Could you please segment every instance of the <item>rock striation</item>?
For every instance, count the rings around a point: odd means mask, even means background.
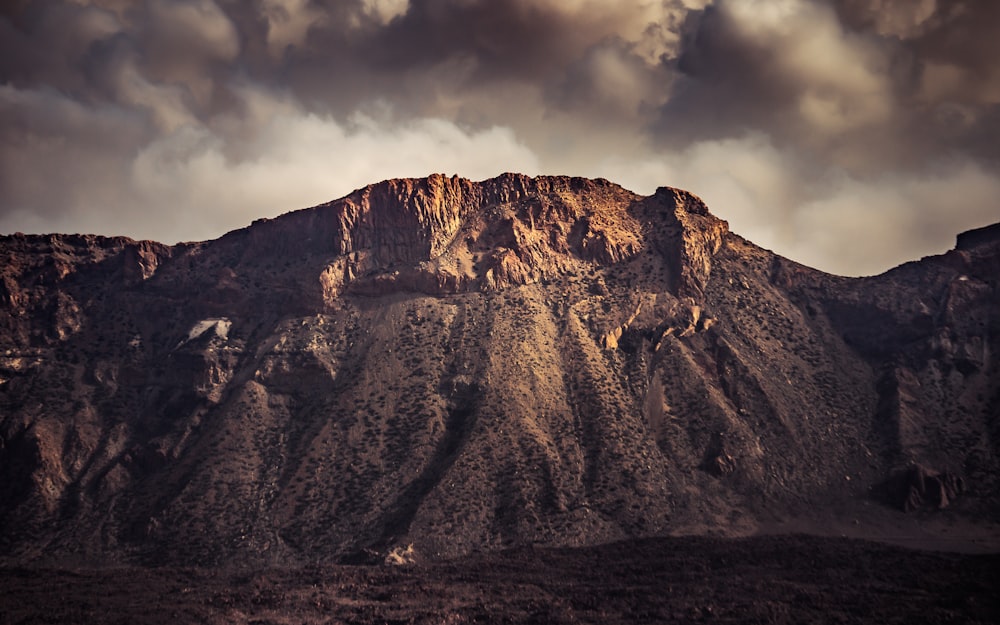
[[[957,249],[862,280],[832,276],[791,262],[740,238],[692,193],[665,187],[644,198],[605,180],[508,174],[480,182],[442,176],[380,182],[329,203],[260,221],[213,241],[175,245],[81,235],[0,236],[0,551],[11,562],[126,562],[202,565],[415,559],[532,544],[586,545],[629,537],[701,533],[746,534],[777,518],[868,511],[876,500],[901,509],[940,509],[978,519],[996,518],[1000,491],[1000,384],[995,355],[1000,347],[1000,230],[995,226],[959,235]]]

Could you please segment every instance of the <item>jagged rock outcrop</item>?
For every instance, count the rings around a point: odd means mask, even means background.
[[[584,544],[663,533],[747,533],[766,518],[862,505],[902,466],[925,465],[923,499],[938,478],[951,511],[985,518],[997,511],[1000,405],[998,372],[1000,241],[996,226],[960,236],[958,249],[865,280],[833,277],[781,258],[736,236],[691,193],[665,187],[644,198],[605,180],[507,175],[481,182],[441,176],[378,183],[326,204],[261,221],[212,241],[168,246],[119,238],[53,235],[0,237],[0,551],[13,561],[78,559],[209,564],[383,559],[389,554],[453,555],[520,544]]]
[[[965,491],[965,482],[961,476],[948,472],[941,473],[915,463],[906,468],[895,472],[883,483],[877,486],[877,490],[886,502],[906,512],[925,509],[938,510],[946,508]]]

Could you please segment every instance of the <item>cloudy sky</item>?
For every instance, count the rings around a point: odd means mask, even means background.
[[[768,248],[826,271],[852,275],[876,273],[902,262],[951,248],[956,232],[1000,220],[1000,2],[992,0],[188,0],[1,0],[0,5],[0,232],[93,232],[172,242],[213,238],[251,221],[329,200],[384,178],[446,173],[482,180],[506,171],[606,177],[644,195],[665,184],[693,190],[737,232]]]

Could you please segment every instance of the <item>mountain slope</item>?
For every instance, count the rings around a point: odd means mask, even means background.
[[[768,519],[828,512],[877,500],[902,508],[941,507],[957,497],[965,515],[986,519],[997,511],[1000,386],[994,358],[1000,333],[1000,233],[996,226],[960,236],[958,249],[869,279],[837,278],[787,261],[736,236],[693,195],[670,187],[644,198],[603,180],[507,175],[479,183],[441,176],[379,183],[327,204],[259,222],[214,241],[174,246],[88,236],[12,236],[0,238],[0,416],[0,542],[14,560],[69,559],[212,564],[370,558],[412,544],[420,555],[453,555],[520,544],[585,544],[664,533],[750,533]]]

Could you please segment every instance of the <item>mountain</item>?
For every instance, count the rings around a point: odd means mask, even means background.
[[[781,522],[849,518],[861,526],[934,517],[933,509],[975,522],[995,520],[1000,509],[1000,288],[1000,224],[959,235],[956,249],[867,278],[842,278],[795,264],[734,234],[694,194],[666,187],[645,198],[604,180],[507,175],[481,182],[440,176],[381,182],[326,204],[259,221],[213,241],[175,245],[82,235],[0,236],[0,552],[7,562],[113,562],[154,564],[303,563],[461,555],[519,545],[584,546],[625,538],[675,534],[747,535]]]

